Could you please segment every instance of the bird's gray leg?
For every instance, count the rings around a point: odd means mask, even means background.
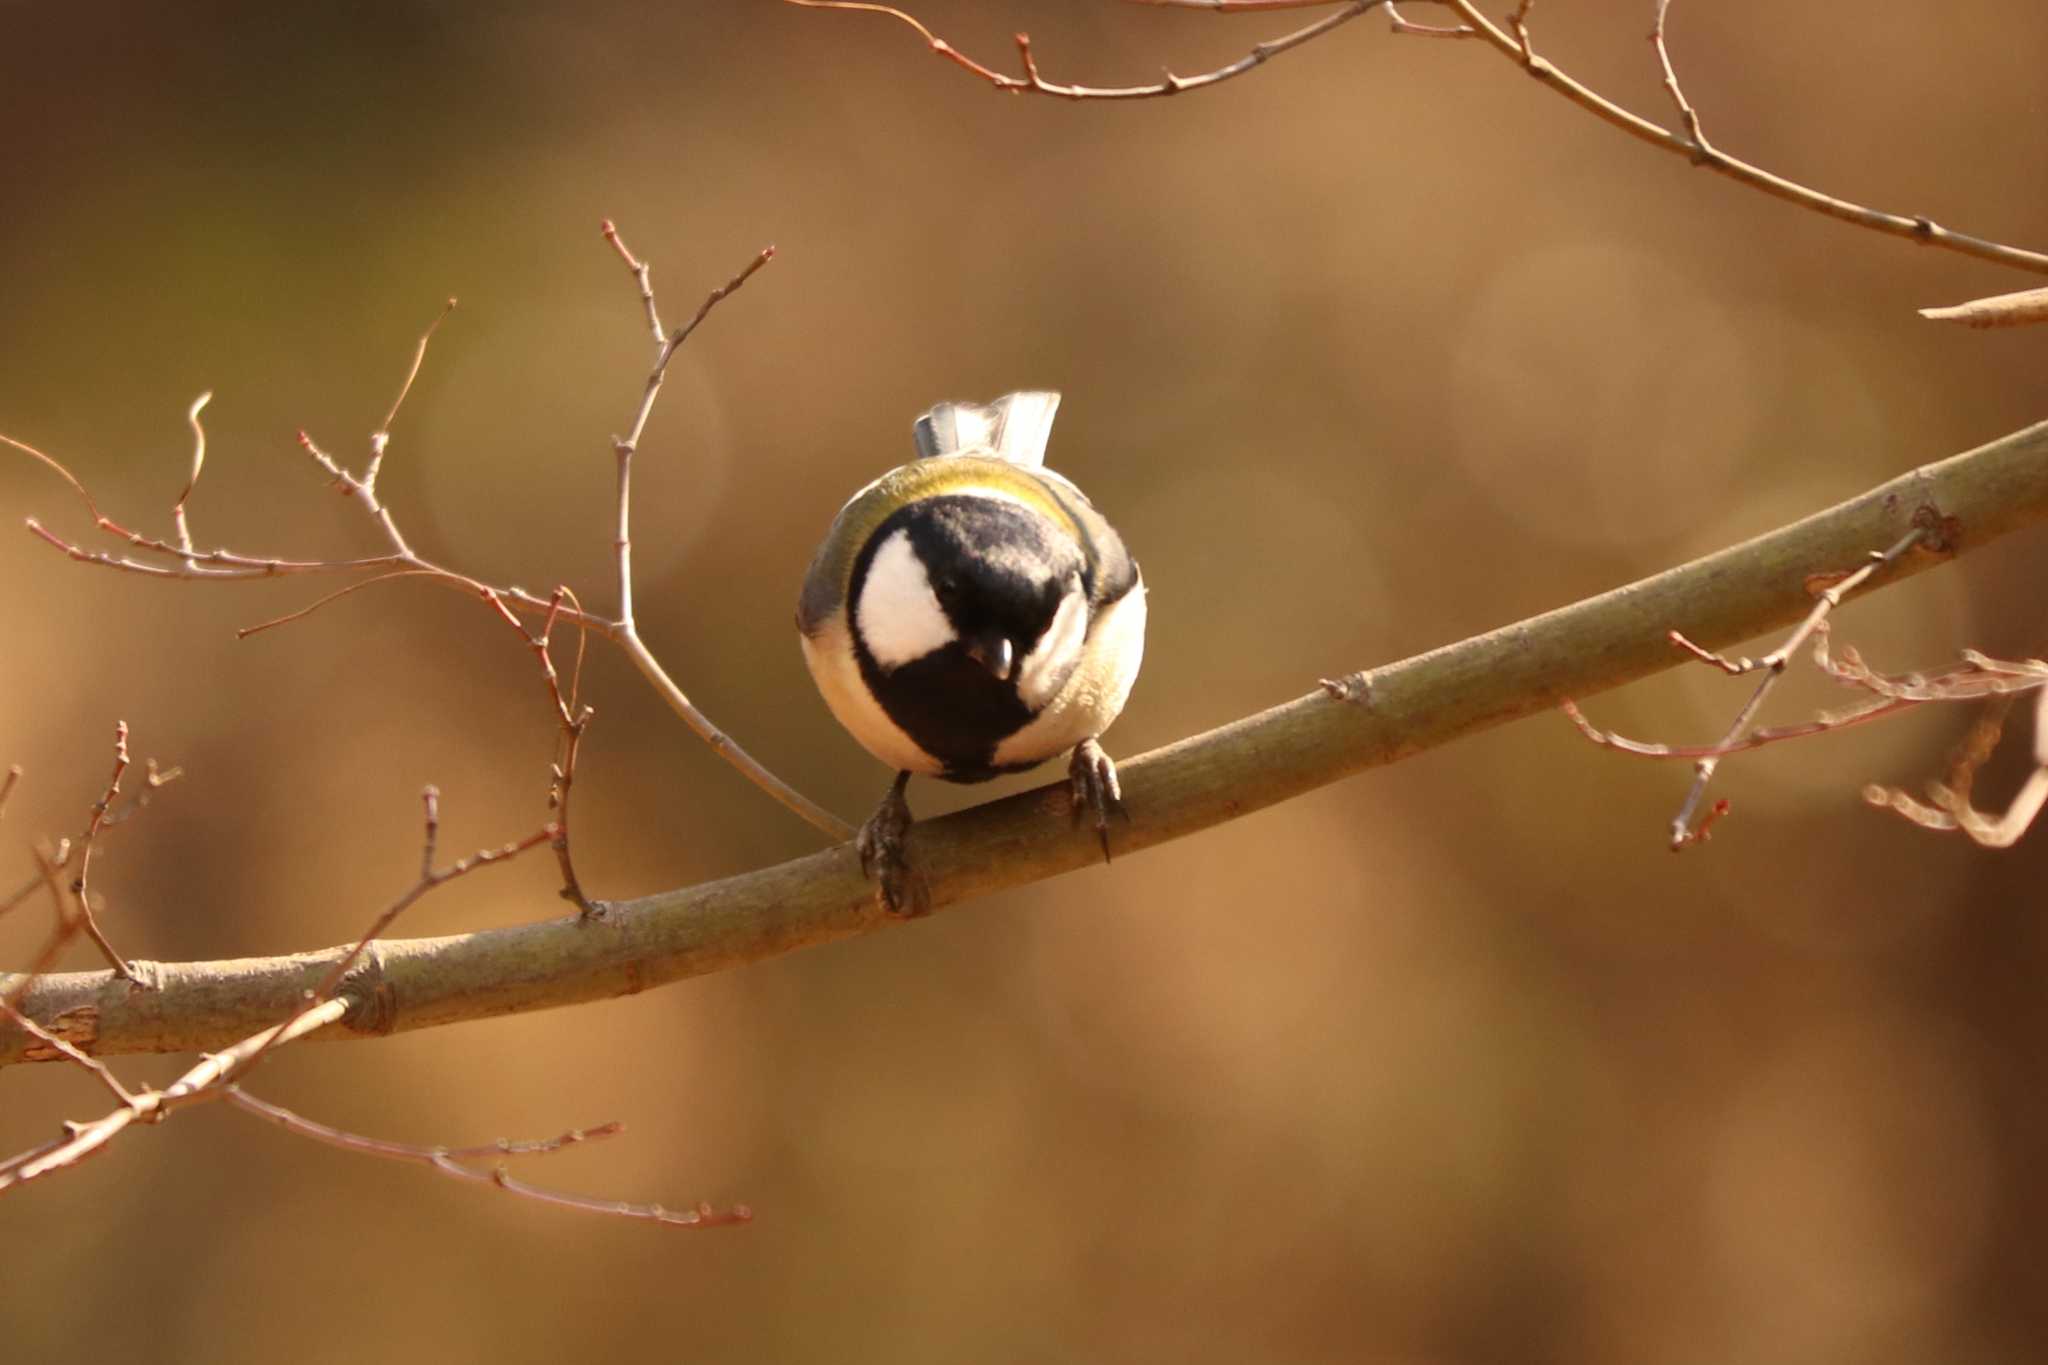
[[[1077,825],[1085,813],[1090,815],[1101,843],[1105,862],[1111,861],[1108,830],[1109,816],[1112,811],[1128,816],[1123,810],[1120,783],[1115,765],[1096,739],[1090,737],[1077,745],[1073,752],[1070,768],[1072,818]]]
[[[911,773],[904,771],[898,774],[886,796],[856,835],[856,847],[864,874],[877,883],[877,902],[885,912],[902,917],[916,917],[929,912],[929,889],[926,881],[911,868],[906,858],[906,838],[914,820],[904,796]]]

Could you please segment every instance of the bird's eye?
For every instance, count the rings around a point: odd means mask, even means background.
[[[933,584],[934,593],[942,603],[950,603],[956,600],[960,593],[960,582],[954,577],[948,575],[939,577]]]

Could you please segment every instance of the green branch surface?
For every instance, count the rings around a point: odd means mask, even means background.
[[[1870,592],[2048,518],[2048,421],[1899,477],[1804,520],[1599,596],[1357,676],[1338,694],[1326,688],[1120,764],[1129,822],[1116,826],[1118,853],[1137,853],[1457,738],[1685,663],[1666,635],[1672,629],[1715,649],[1791,623],[1810,609],[1809,579],[1849,571],[1935,513],[1938,532],[1862,587]],[[375,942],[343,984],[347,1015],[316,1038],[375,1036],[618,996],[902,923],[880,912],[851,847],[844,845],[773,867],[611,905],[600,922],[566,918],[460,935]],[[208,962],[134,964],[145,986],[103,971],[42,975],[27,986],[19,1007],[55,1035],[95,1055],[219,1048],[290,1015],[351,944],[298,955]],[[909,844],[937,909],[1090,866],[1100,857],[1092,830],[1072,828],[1064,782],[916,825]],[[50,1058],[55,1051],[16,1028],[0,1028],[0,1065]],[[0,973],[0,996],[21,979]]]

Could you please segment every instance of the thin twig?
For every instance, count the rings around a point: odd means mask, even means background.
[[[101,834],[125,823],[149,805],[155,791],[182,776],[182,767],[160,772],[154,759],[147,759],[145,765],[146,774],[143,789],[135,794],[126,806],[109,812],[101,822]],[[50,884],[57,873],[68,867],[77,850],[78,840],[67,838],[60,842],[55,853],[46,858],[38,853],[38,861],[51,863],[0,901],[0,914],[5,914],[25,900],[39,888]],[[64,912],[66,898],[60,894],[58,908],[61,917]]]
[[[1193,76],[1179,76],[1168,70],[1156,84],[1120,87],[1095,87],[1046,81],[1038,70],[1028,34],[1014,35],[1024,73],[1022,78],[1001,73],[960,52],[911,15],[892,6],[848,0],[786,0],[802,7],[878,13],[894,19],[915,30],[934,52],[1001,90],[1012,93],[1034,93],[1072,100],[1126,100],[1162,97],[1214,86],[1250,72],[1273,57],[1322,37],[1381,4],[1386,0],[1352,0],[1340,10],[1282,37],[1258,44],[1238,60]],[[1317,8],[1317,0],[1298,5],[1237,2],[1193,7],[1217,10]]]
[[[22,766],[13,763],[7,769],[4,778],[0,778],[0,818],[4,818],[5,809],[23,774]]]
[[[1391,31],[1398,35],[1458,39],[1476,37],[1475,31],[1464,25],[1436,25],[1411,22],[1400,14],[1391,0],[1385,6],[1389,17]]]
[[[496,1158],[550,1155],[578,1144],[617,1135],[624,1129],[616,1122],[568,1132],[550,1140],[508,1141],[467,1148],[416,1146],[354,1133],[310,1119],[231,1085],[223,1088],[226,1101],[291,1133],[353,1153],[418,1164],[449,1177],[496,1188],[507,1193],[581,1211],[652,1221],[671,1226],[701,1227],[742,1224],[751,1220],[751,1210],[742,1204],[722,1213],[706,1203],[687,1211],[671,1211],[658,1204],[639,1204],[599,1200],[540,1189],[509,1178],[502,1163],[489,1170],[477,1170],[470,1162]]]
[[[1608,123],[1649,144],[1679,155],[1757,190],[1815,212],[1874,231],[2031,272],[2048,274],[2048,255],[1956,232],[1925,217],[1887,213],[1833,196],[1744,162],[1684,133],[1676,133],[1628,111],[1573,79],[1552,63],[1536,54],[1526,40],[1525,24],[1512,33],[1485,17],[1473,0],[1431,0],[1450,9],[1498,52],[1516,62],[1544,85]],[[1517,19],[1526,19],[1526,4],[1517,13]]]
[[[1640,757],[1659,759],[1713,760],[1783,742],[1847,729],[1915,707],[1920,702],[1906,699],[1879,700],[1846,710],[1821,714],[1807,721],[1758,729],[1708,745],[1681,745],[1637,740],[1594,726],[1573,701],[1563,702],[1561,708],[1588,742]]]
[[[651,286],[651,265],[635,257],[622,241],[612,220],[604,219],[601,225],[602,233],[636,278],[652,338],[657,349],[665,345],[666,337]]]
[[[637,633],[632,614],[629,520],[631,454],[642,436],[665,370],[675,351],[722,301],[774,256],[771,246],[706,298],[687,324],[661,343],[629,435],[619,443],[618,545],[622,617],[610,621],[557,598],[541,598],[519,587],[488,584],[422,556],[412,548],[374,486],[374,462],[384,447],[377,443],[371,469],[358,478],[302,430],[297,438],[306,455],[338,489],[357,499],[390,546],[389,554],[344,560],[304,561],[253,557],[224,550],[200,552],[135,532],[103,515],[88,491],[63,463],[39,449],[3,435],[0,439],[56,472],[86,505],[97,529],[167,563],[157,563],[86,549],[29,520],[28,530],[74,560],[159,579],[255,579],[300,574],[368,574],[367,578],[296,611],[243,631],[247,635],[295,621],[369,583],[414,574],[472,596],[491,596],[519,612],[569,622],[621,644],[670,708],[723,759],[782,804],[835,840],[850,837],[852,828],[778,778],[705,717],[667,675]],[[387,428],[416,376],[434,329],[431,325],[415,349],[412,367],[386,420]],[[646,266],[625,249],[614,228],[605,235],[644,284]],[[658,320],[649,287],[642,296],[651,323]]]
[[[613,637],[646,679],[684,722],[720,756],[763,790],[825,834],[841,842],[853,836],[853,827],[801,794],[762,765],[705,716],[674,681],[640,637],[634,615],[630,530],[631,464],[658,395],[666,369],[678,348],[720,303],[774,257],[774,246],[767,247],[731,279],[710,293],[687,324],[660,342],[627,436],[613,439],[617,463],[617,498],[615,543],[620,614]],[[649,268],[626,247],[612,223],[606,219],[604,236],[628,266],[643,291],[643,303],[650,319],[657,317],[646,273]]]
[[[173,518],[179,546],[184,554],[184,562],[188,568],[197,569],[195,552],[187,521],[186,504],[195,488],[203,468],[206,449],[206,438],[200,419],[201,413],[213,396],[210,390],[198,396],[188,410],[188,422],[194,434],[194,448],[188,481],[175,502],[173,509]]]
[[[688,323],[658,345],[655,358],[643,388],[643,393],[626,436],[612,439],[617,463],[617,493],[615,546],[618,566],[619,624],[629,632],[635,628],[630,533],[630,482],[632,458],[639,446],[673,355],[720,301],[739,289],[757,271],[772,259],[776,249],[771,245],[764,248],[728,282],[712,291]],[[655,317],[653,298],[646,278],[649,266],[636,260],[619,237],[615,227],[606,219],[604,234],[632,269],[641,287],[650,319]]]
[[[1412,25],[1397,13],[1392,15],[1394,32],[1456,38],[1480,37],[1550,88],[1596,116],[1635,137],[1772,196],[1859,227],[2035,273],[2048,273],[2048,255],[1956,232],[1924,216],[1887,213],[1819,191],[1723,153],[1700,134],[1697,115],[1679,92],[1662,36],[1665,0],[1660,3],[1655,38],[1668,79],[1667,90],[1679,103],[1684,129],[1676,133],[1625,109],[1583,85],[1534,51],[1527,24],[1534,0],[1522,0],[1502,26],[1484,17],[1474,0],[1428,0],[1454,11],[1462,22],[1447,26]],[[1252,70],[1273,55],[1316,39],[1385,0],[1357,0],[1307,27],[1256,48],[1241,60],[1192,78],[1169,74],[1153,85],[1101,88],[1047,82],[1038,72],[1026,34],[1016,38],[1025,73],[1021,78],[1001,73],[959,51],[910,14],[892,6],[848,0],[786,0],[799,6],[880,13],[911,27],[932,51],[1000,90],[1015,93],[1038,93],[1076,100],[1135,99],[1159,97],[1212,86]],[[1137,0],[1161,6],[1224,12],[1318,7],[1311,0]]]
[[[286,1024],[264,1030],[219,1053],[208,1055],[166,1089],[133,1093],[123,1106],[88,1124],[65,1123],[66,1135],[60,1142],[40,1148],[33,1160],[11,1162],[0,1168],[0,1194],[53,1172],[71,1166],[93,1154],[136,1121],[156,1121],[182,1102],[217,1097],[217,1083],[246,1069],[245,1063],[277,1043],[291,1041],[339,1020],[347,1012],[347,1001],[333,1000],[302,1012]]]
[[[1955,760],[1947,783],[1929,783],[1931,805],[1919,802],[1902,790],[1871,784],[1862,792],[1868,803],[1893,810],[1912,822],[1936,830],[1960,830],[1982,847],[2008,848],[2024,835],[2048,805],[2048,685],[2038,690],[2034,716],[2033,769],[2002,815],[1992,818],[1977,810],[1971,797],[1976,769],[1994,748],[2003,729],[2004,713],[2013,699],[2009,695],[1998,698],[1979,721]]]
[[[27,970],[15,977],[5,990],[0,990],[0,1002],[12,1007],[18,1003],[37,979],[52,968],[65,947],[79,930],[79,919],[71,912],[69,899],[60,878],[61,867],[70,854],[69,840],[55,853],[45,852],[43,848],[32,846],[30,852],[37,865],[39,878],[30,884],[30,889],[40,886],[48,891],[54,911],[54,928],[41,949],[31,960]],[[0,909],[12,909],[12,903]]]
[[[551,841],[556,831],[552,823],[525,837],[494,848],[479,850],[444,868],[434,869],[439,833],[439,790],[430,784],[422,790],[423,832],[420,877],[416,883],[381,912],[348,953],[340,957],[308,996],[300,1011],[256,1046],[236,1074],[242,1074],[253,1067],[272,1046],[286,1039],[285,1035],[299,1019],[335,1000],[343,980],[372,943],[381,937],[404,911],[437,887],[490,864],[506,861],[540,844]]]
[[[576,904],[585,915],[597,914],[599,907],[586,896],[576,873],[570,843],[570,799],[581,741],[595,710],[580,703],[580,681],[586,646],[584,634],[580,631],[568,694],[564,694],[552,655],[551,638],[558,614],[552,612],[537,635],[528,632],[523,622],[494,595],[485,599],[535,654],[551,699],[558,726],[557,756],[550,767],[549,805],[557,832],[552,842],[564,880],[562,896]],[[566,601],[574,602],[574,594],[565,584],[556,588],[553,600],[558,608]]]
[[[93,806],[88,824],[80,842],[78,875],[72,884],[79,924],[98,947],[115,973],[134,984],[142,982],[131,966],[113,946],[100,927],[92,909],[88,882],[98,836],[114,800],[119,795],[121,781],[130,764],[128,748],[129,731],[125,721],[117,721],[113,770],[106,792]]]
[[[450,296],[442,310],[423,332],[416,346],[407,374],[383,421],[370,438],[371,454],[362,479],[362,488],[366,494],[373,493],[388,443],[390,430],[421,369],[429,344],[438,327],[457,306],[457,299]]]
[[[296,610],[251,626],[236,628],[237,639],[244,639],[259,633],[305,619],[331,603],[373,585],[401,578],[434,576],[435,570],[420,568],[403,568],[391,570],[355,581],[329,593]]]
[[[1787,660],[1821,624],[1838,604],[1872,575],[1892,565],[1931,534],[1927,525],[1917,524],[1884,552],[1873,552],[1867,564],[1822,591],[1810,612],[1777,649],[1756,664],[1765,675],[1734,719],[1723,744],[1732,744],[1742,736],[1784,671]],[[1670,848],[1675,852],[1698,840],[1693,818],[1718,765],[1719,757],[1709,756],[1698,759],[1692,785],[1671,824]]]
[[[342,1020],[358,1003],[340,994],[340,985],[368,947],[406,909],[434,888],[486,865],[508,859],[553,837],[552,825],[499,848],[481,850],[439,870],[432,864],[438,839],[438,793],[430,785],[422,794],[425,817],[421,876],[417,883],[382,912],[349,952],[340,956],[298,1009],[284,1021],[245,1037],[224,1051],[205,1057],[166,1089],[130,1093],[119,1089],[123,1106],[91,1124],[67,1124],[64,1140],[38,1149],[31,1159],[16,1158],[0,1166],[0,1192],[69,1166],[100,1149],[136,1120],[159,1121],[177,1107],[220,1098],[226,1086],[250,1072],[271,1050]],[[53,1041],[45,1031],[36,1032],[40,1041]]]
[[[1674,105],[1693,147],[1692,159],[1696,165],[1715,153],[1702,131],[1698,113],[1685,96],[1676,74],[1665,38],[1668,10],[1672,0],[1657,0],[1655,19],[1649,38],[1655,49],[1662,73],[1663,86]]]

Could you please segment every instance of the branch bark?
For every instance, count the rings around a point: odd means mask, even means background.
[[[1837,573],[1900,539],[1930,507],[1943,531],[1862,585],[1867,593],[2048,518],[2048,421],[1899,477],[1799,522],[1602,595],[1350,679],[1119,765],[1130,822],[1117,828],[1117,852],[1136,853],[1460,737],[1688,662],[1667,640],[1672,629],[1712,649],[1790,624],[1812,609],[1807,579]],[[466,935],[375,942],[343,983],[348,1014],[317,1037],[335,1039],[403,1031],[617,996],[901,923],[881,913],[848,845],[747,874],[610,905],[603,920],[560,919]],[[49,1031],[89,1053],[103,1054],[216,1048],[291,1015],[350,945],[283,957],[178,964],[134,963],[142,987],[103,971],[40,976],[20,996],[19,1007]],[[935,909],[1089,866],[1100,856],[1092,831],[1072,828],[1063,781],[915,826],[910,853],[929,877]],[[54,1050],[13,1027],[0,1027],[0,1065],[55,1056]],[[22,978],[0,974],[0,994],[16,989]]]

